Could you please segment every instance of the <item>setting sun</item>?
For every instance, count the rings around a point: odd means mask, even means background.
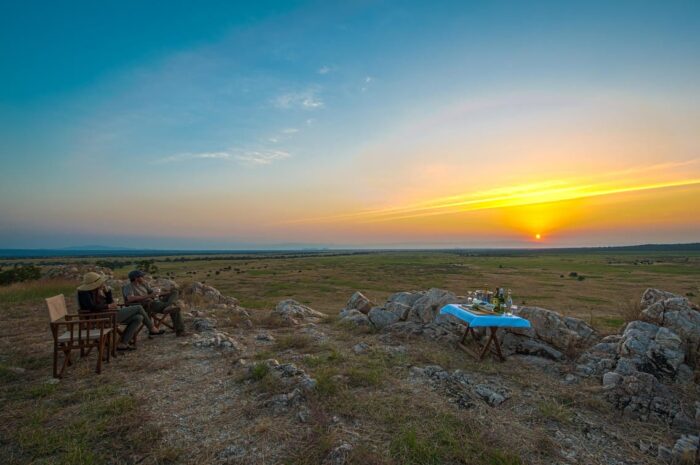
[[[541,234],[537,233],[535,236],[536,241],[537,240],[540,240],[541,238]]]

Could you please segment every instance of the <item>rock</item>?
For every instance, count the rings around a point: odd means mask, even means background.
[[[51,377],[45,380],[43,384],[52,385],[58,384],[60,383],[60,379]]]
[[[352,444],[344,443],[332,450],[324,460],[322,465],[343,465],[347,463],[350,455],[353,449]]]
[[[202,332],[215,330],[216,326],[216,320],[208,318],[195,318],[192,323],[194,330]]]
[[[700,436],[696,435],[684,435],[676,441],[671,452],[672,458],[670,462],[680,464],[690,464],[697,463],[697,460]]]
[[[566,357],[561,352],[542,342],[532,338],[508,332],[504,333],[501,344],[504,352],[509,355],[515,353],[526,355],[532,355],[554,360],[562,360]]]
[[[679,295],[669,292],[653,288],[647,288],[643,293],[641,299],[641,311],[656,303],[668,299],[672,298],[681,297]]]
[[[253,322],[249,319],[245,319],[243,322],[243,327],[247,329],[252,329],[254,326]]]
[[[307,409],[301,409],[297,414],[297,420],[301,423],[308,423],[310,419],[311,414],[309,410]]]
[[[202,301],[207,304],[226,304],[232,306],[238,306],[238,300],[233,297],[223,296],[220,291],[213,287],[199,282],[193,282],[183,288],[183,295],[196,302],[198,301]]]
[[[219,460],[226,462],[236,459],[241,459],[246,456],[247,451],[244,447],[233,444],[231,444],[221,451],[219,452],[218,456]]]
[[[417,299],[412,305],[408,315],[408,319],[416,322],[425,323],[429,323],[433,321],[442,307],[450,303],[456,303],[458,300],[455,294],[448,291],[435,288],[433,288]]]
[[[617,383],[608,389],[605,395],[608,401],[628,416],[645,420],[652,417],[667,421],[675,416],[680,408],[679,402],[673,397],[667,388],[663,385],[651,374],[639,372],[629,375],[621,375],[622,379],[615,377],[608,379],[613,380]]]
[[[300,389],[296,388],[288,393],[279,394],[274,396],[266,402],[264,406],[271,407],[275,410],[285,410],[290,407],[299,404],[305,399],[303,393]]]
[[[558,350],[566,352],[575,349],[583,347],[591,343],[596,337],[595,330],[582,320],[569,317],[562,317],[559,313],[539,307],[520,307],[518,315],[529,320],[532,326],[528,329],[509,329],[510,332],[535,338],[545,342]]]
[[[405,321],[408,317],[411,307],[405,304],[398,302],[388,302],[385,306],[385,310],[395,314],[400,321]]]
[[[400,321],[386,328],[394,334],[409,335],[419,335],[423,334],[424,326],[420,323],[415,322],[411,321],[406,321],[404,322]]]
[[[358,291],[353,294],[348,301],[345,306],[344,310],[357,310],[362,313],[367,314],[374,305],[368,298]]]
[[[501,404],[507,399],[503,388],[496,388],[483,384],[479,384],[474,387],[474,392],[481,398],[489,405],[493,407],[499,406]]]
[[[324,314],[315,310],[292,299],[287,299],[279,302],[272,313],[280,316],[284,319],[295,324],[298,320],[315,319],[319,319],[325,316]]]
[[[418,299],[419,299],[426,293],[412,292],[399,292],[390,296],[386,304],[387,310],[390,304],[399,304],[407,307],[410,309]]]
[[[217,331],[210,331],[203,334],[204,335],[195,334],[192,343],[194,347],[203,348],[218,348],[232,350],[240,352],[244,349],[242,345],[235,340],[232,336],[226,333]]]
[[[623,382],[623,376],[618,373],[614,372],[608,372],[603,375],[603,388],[610,389],[616,387]]]
[[[682,339],[686,365],[693,367],[698,366],[698,354],[700,350],[700,312],[684,297],[653,289],[647,289],[642,297],[642,315],[646,320],[673,331]]]
[[[401,356],[407,354],[407,350],[405,346],[400,345],[398,346],[384,346],[383,348],[386,353],[392,356]]]
[[[162,278],[152,278],[148,281],[148,285],[152,288],[160,288],[162,292],[168,292],[172,290],[179,289],[179,287],[175,281],[167,278]]]
[[[633,321],[628,324],[623,333],[618,349],[620,357],[616,371],[627,374],[632,370],[636,370],[652,374],[660,379],[664,377],[670,379],[674,378],[685,357],[681,338],[668,328],[660,327],[654,324],[640,321]]]
[[[317,380],[306,375],[305,375],[300,378],[299,384],[303,389],[308,391],[311,390],[315,389],[317,385]]]
[[[353,352],[358,355],[367,352],[370,348],[370,346],[366,343],[364,341],[353,346]]]
[[[371,323],[378,329],[382,329],[398,321],[400,319],[396,314],[379,307],[374,307],[369,311],[368,316]]]
[[[266,332],[264,332],[256,335],[256,340],[268,342],[274,342],[275,338],[270,334]]]
[[[357,310],[349,310],[341,313],[341,321],[357,326],[370,326],[371,322],[366,315]]]

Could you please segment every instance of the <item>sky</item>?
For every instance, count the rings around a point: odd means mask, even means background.
[[[136,1],[13,2],[4,4],[0,22],[0,248],[53,248],[96,244],[122,247],[204,249],[302,247],[413,248],[436,247],[560,247],[700,242],[700,1],[468,1],[453,2],[331,1],[234,2]]]

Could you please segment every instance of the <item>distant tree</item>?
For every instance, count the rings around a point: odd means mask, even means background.
[[[39,279],[41,276],[41,272],[40,268],[33,265],[15,265],[14,267],[0,272],[0,285],[7,285],[16,282],[20,282]]]
[[[136,263],[138,269],[148,274],[154,274],[158,272],[159,268],[155,264],[155,260],[152,259],[148,260],[143,260]]]

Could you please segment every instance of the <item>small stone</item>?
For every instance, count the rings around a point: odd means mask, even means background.
[[[308,423],[310,418],[310,413],[308,410],[304,409],[298,412],[296,418],[297,416],[297,420],[301,423]]]
[[[346,464],[350,454],[353,450],[353,446],[347,443],[344,443],[332,450],[324,460],[322,465],[342,465]]]
[[[60,383],[60,379],[56,378],[50,378],[45,381],[44,380],[44,384],[51,385],[59,384]]]
[[[256,340],[263,341],[271,342],[275,341],[275,339],[271,334],[267,333],[258,333],[260,334],[256,335]]]
[[[366,343],[364,341],[353,346],[353,352],[358,355],[367,352],[370,348],[370,346]]]
[[[253,326],[253,322],[249,319],[247,319],[243,321],[243,324],[244,328],[248,329],[252,329],[254,325]]]
[[[578,379],[575,375],[571,374],[567,374],[564,378],[563,382],[566,384],[575,384],[578,380]]]

